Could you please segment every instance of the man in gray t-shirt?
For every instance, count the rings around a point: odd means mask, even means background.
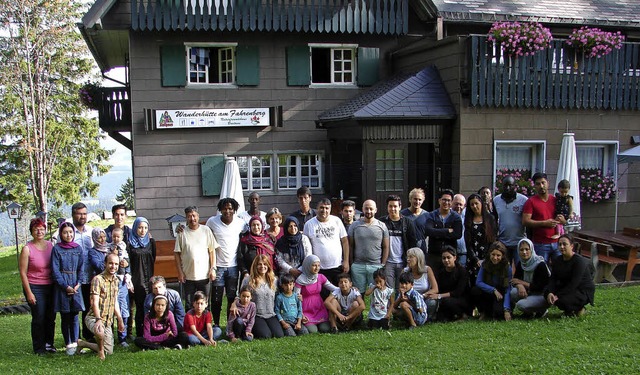
[[[518,252],[516,248],[519,241],[525,236],[524,227],[522,223],[523,207],[528,198],[515,190],[515,179],[511,176],[506,176],[502,182],[502,194],[498,195],[494,198],[494,208],[498,215],[498,240],[504,243],[508,250],[507,254],[510,261],[515,259],[516,264],[519,259]]]
[[[366,290],[366,286],[374,282],[373,277],[373,272],[378,269],[384,266],[389,255],[389,233],[386,225],[375,218],[374,216],[377,211],[376,203],[372,200],[368,200],[363,203],[363,217],[359,220],[350,225],[348,234],[353,263],[350,267],[354,285],[361,291]]]

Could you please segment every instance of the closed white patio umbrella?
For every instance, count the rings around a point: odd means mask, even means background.
[[[575,216],[572,218],[567,218],[568,222],[565,228],[566,231],[579,230],[581,226],[581,217],[580,194],[579,177],[576,150],[574,137],[574,133],[564,133],[561,148],[559,160],[557,178],[555,187],[557,187],[558,182],[564,179],[568,180],[570,184],[570,190],[569,194],[573,197],[573,211]]]
[[[243,194],[241,178],[238,165],[235,158],[229,157],[226,158],[225,167],[221,189],[220,198],[234,198],[239,204],[238,213],[245,211],[244,198]]]

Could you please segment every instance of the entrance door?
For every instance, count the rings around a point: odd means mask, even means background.
[[[388,195],[393,194],[397,194],[404,200],[407,195],[408,173],[408,145],[406,144],[368,144],[368,153],[367,157],[368,161],[367,170],[367,187],[364,189],[367,193],[367,198],[374,198],[378,206],[378,216],[382,216],[386,215],[386,207],[385,202]]]

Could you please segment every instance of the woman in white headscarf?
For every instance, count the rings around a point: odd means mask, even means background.
[[[549,281],[550,272],[542,256],[535,254],[533,243],[528,238],[524,238],[519,241],[517,248],[520,260],[516,265],[516,270],[511,282],[513,287],[511,291],[511,300],[512,306],[521,311],[525,317],[543,316],[546,312],[549,305],[545,299],[543,293]]]

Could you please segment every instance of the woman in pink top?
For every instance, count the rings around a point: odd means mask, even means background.
[[[311,254],[306,257],[302,264],[302,274],[296,280],[294,292],[302,296],[303,322],[310,333],[315,333],[319,332],[326,333],[330,331],[330,326],[328,320],[328,313],[321,295],[323,287],[332,292],[338,288],[331,283],[324,275],[319,274],[320,266],[320,259],[315,255]]]
[[[30,221],[30,230],[33,240],[28,242],[23,248],[19,260],[19,268],[24,294],[30,307],[32,316],[31,333],[34,353],[41,355],[56,352],[54,345],[55,315],[53,304],[53,284],[51,276],[51,263],[52,243],[44,239],[46,232],[46,224],[42,219],[37,218]]]

